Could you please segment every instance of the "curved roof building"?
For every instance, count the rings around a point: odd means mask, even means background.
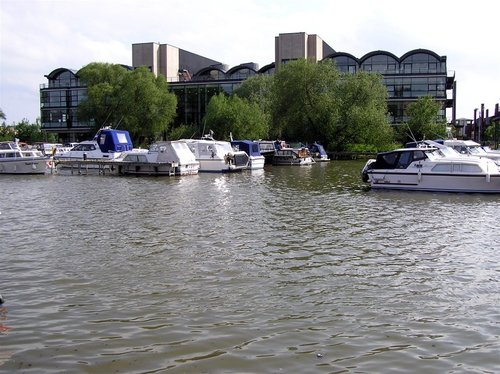
[[[278,67],[292,60],[305,59],[317,62],[329,59],[333,61],[341,72],[352,73],[359,71],[375,72],[381,74],[388,93],[388,103],[389,121],[394,124],[406,122],[406,106],[420,97],[430,95],[441,104],[440,116],[445,119],[447,109],[451,110],[451,122],[455,123],[456,84],[454,74],[448,74],[446,57],[426,49],[414,49],[399,57],[388,51],[377,50],[370,52],[359,58],[349,53],[336,51],[316,35],[300,32],[280,34],[275,37],[275,61],[261,68],[256,63],[244,63],[231,68],[220,62],[166,44],[152,43],[144,43],[132,44],[132,67],[123,66],[130,69],[145,65],[157,75],[163,74],[169,83],[169,87],[178,97],[178,114],[176,120],[177,124],[201,124],[208,102],[212,96],[221,92],[231,93],[243,80],[258,74],[273,74]],[[58,67],[46,76],[48,83],[40,88],[42,128],[46,130],[71,135],[68,140],[74,141],[78,133],[91,128],[93,124],[79,122],[77,115],[77,108],[80,101],[85,98],[86,88],[80,84],[77,71]]]

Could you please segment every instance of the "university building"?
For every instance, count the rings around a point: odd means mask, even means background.
[[[452,123],[455,123],[456,107],[456,83],[454,74],[447,71],[447,58],[429,50],[423,49],[412,50],[399,57],[387,51],[373,51],[359,58],[344,52],[337,52],[318,36],[301,32],[280,34],[275,37],[275,61],[261,68],[256,63],[244,63],[230,68],[221,62],[198,55],[167,44],[153,43],[140,43],[132,45],[132,67],[124,66],[129,69],[146,66],[156,75],[163,75],[169,83],[169,88],[178,98],[177,117],[174,124],[193,124],[200,125],[210,98],[219,92],[232,93],[245,79],[258,74],[273,74],[280,65],[296,59],[306,59],[316,62],[332,59],[341,72],[354,73],[358,71],[376,72],[381,74],[388,93],[389,123],[396,124],[406,122],[405,108],[408,103],[415,102],[419,97],[430,95],[441,104],[440,117],[446,119],[447,110],[451,111]],[[49,82],[40,86],[41,125],[43,130],[57,134],[65,141],[77,141],[91,130],[95,124],[80,121],[77,115],[78,104],[86,97],[86,87],[80,82],[77,71],[59,67],[45,76]]]

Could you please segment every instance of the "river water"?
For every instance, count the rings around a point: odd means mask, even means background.
[[[361,161],[334,161],[307,167],[266,166],[264,171],[179,177],[126,177],[87,175],[0,176],[0,235],[1,239],[0,292],[5,301],[0,310],[0,373],[417,373],[500,373],[500,195],[458,194],[370,191],[360,180]]]

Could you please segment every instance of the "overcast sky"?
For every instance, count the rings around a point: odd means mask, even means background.
[[[457,117],[473,118],[474,109],[483,103],[492,115],[495,104],[500,102],[500,26],[498,22],[500,3],[483,0],[468,1],[422,0],[415,2],[384,0],[335,1],[331,0],[244,0],[183,1],[179,0],[0,0],[0,106],[7,118],[7,125],[25,118],[32,122],[40,116],[39,85],[48,82],[44,76],[59,67],[78,70],[90,62],[104,62],[131,65],[131,44],[143,42],[158,42],[172,45],[224,63],[231,67],[248,62],[255,62],[261,67],[274,61],[274,37],[281,33],[302,32],[318,35],[336,51],[349,53],[359,58],[374,50],[384,50],[399,56],[414,49],[424,48],[446,57],[448,72],[454,72],[457,83]]]

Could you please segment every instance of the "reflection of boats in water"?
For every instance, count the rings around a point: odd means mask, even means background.
[[[246,152],[249,157],[248,169],[254,170],[259,169],[263,169],[265,162],[265,157],[261,153],[260,147],[259,143],[255,141],[245,140],[232,140],[231,144],[234,150]]]
[[[199,164],[194,155],[188,147],[185,141],[162,141],[153,143],[147,152],[128,151],[123,153],[123,157],[115,164],[118,169],[118,174],[147,175],[186,175],[197,174],[199,169]]]
[[[44,174],[46,171],[47,163],[50,163],[50,156],[45,156],[39,151],[35,149],[22,149],[19,145],[17,141],[0,142],[0,174]]]
[[[373,189],[386,189],[457,192],[500,193],[500,172],[498,167],[491,159],[475,157],[464,157],[449,147],[430,141],[426,141],[414,147],[403,148],[377,154],[377,158],[368,160],[361,172],[363,181],[368,182]]]
[[[247,168],[249,160],[249,157],[246,152],[233,150],[230,142],[224,141],[214,140],[211,134],[210,135],[206,135],[201,139],[183,139],[187,144],[194,155],[200,166],[199,171],[202,172],[231,172],[240,171]]]

